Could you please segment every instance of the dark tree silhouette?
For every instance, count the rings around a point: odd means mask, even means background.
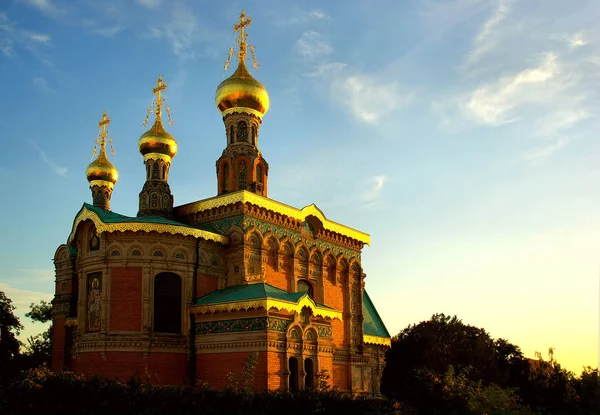
[[[14,314],[14,307],[11,300],[7,297],[3,291],[0,291],[0,384],[4,381],[12,377],[18,368],[20,357],[20,342],[17,338],[17,336],[23,328],[18,318]]]

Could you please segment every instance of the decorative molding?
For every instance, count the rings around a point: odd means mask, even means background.
[[[260,317],[256,318],[228,320],[202,322],[196,323],[195,330],[196,335],[216,334],[238,332],[264,330],[270,330],[280,332],[285,332],[291,321],[270,317]]]
[[[319,337],[328,338],[332,338],[332,327],[330,326],[317,325],[316,328],[317,328],[318,336]]]
[[[325,308],[318,306],[306,292],[296,303],[269,298],[254,300],[248,300],[231,302],[203,305],[192,305],[189,310],[196,314],[202,314],[220,312],[226,312],[262,308],[268,311],[272,308],[280,311],[283,310],[300,314],[303,308],[307,307],[311,309],[314,316],[319,316],[323,318],[337,319],[342,321],[342,312],[334,309]]]
[[[370,236],[367,234],[330,220],[313,204],[300,209],[295,208],[249,191],[240,191],[203,200],[180,206],[175,209],[179,215],[195,213],[223,206],[239,203],[249,203],[298,220],[303,221],[310,215],[317,217],[322,223],[324,229],[349,237],[366,244],[370,244]]]
[[[91,220],[94,224],[99,235],[105,232],[111,233],[114,232],[124,232],[128,231],[137,232],[152,232],[176,234],[209,240],[226,245],[230,239],[225,236],[204,230],[183,226],[151,223],[147,222],[131,222],[105,223],[101,221],[97,214],[88,210],[84,207],[74,220],[72,231],[68,239],[68,243],[72,243],[78,224],[86,220]]]
[[[367,335],[363,335],[363,342],[367,344],[383,345],[386,346],[391,347],[391,339],[389,338],[377,336]]]

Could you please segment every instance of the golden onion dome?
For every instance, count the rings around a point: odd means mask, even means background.
[[[144,155],[152,153],[156,153],[168,156],[172,158],[176,155],[178,149],[176,140],[164,128],[160,116],[157,116],[155,122],[152,127],[141,136],[138,142],[138,147],[141,154]]]
[[[105,149],[101,149],[99,155],[94,161],[90,163],[86,171],[86,177],[89,182],[96,181],[103,181],[111,183],[114,185],[118,180],[118,170],[114,166],[108,159],[104,150]]]
[[[221,113],[233,108],[248,108],[258,112],[261,118],[269,110],[269,97],[266,88],[249,73],[243,60],[240,61],[236,70],[230,77],[221,82],[216,91],[216,105]]]

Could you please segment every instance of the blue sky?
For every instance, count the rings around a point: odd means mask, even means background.
[[[175,124],[168,128],[180,145],[169,176],[176,205],[216,195],[215,162],[225,145],[224,127],[213,100],[217,84],[231,73],[222,68],[235,37],[232,28],[242,7],[254,19],[249,34],[261,66],[254,74],[268,89],[272,103],[262,125],[259,145],[269,164],[269,197],[297,207],[315,203],[332,219],[371,234],[372,243],[363,254],[367,288],[391,334],[440,312],[454,314],[520,346],[528,356],[555,346],[557,360],[573,371],[598,362],[600,246],[600,45],[600,8],[592,1],[553,0],[291,1],[232,1],[221,7],[212,2],[149,0],[128,1],[4,0],[0,6],[0,70],[4,97],[0,102],[2,146],[7,152],[0,166],[1,206],[0,286],[15,302],[22,317],[31,301],[52,297],[54,250],[67,239],[74,215],[91,197],[85,176],[102,112],[107,109],[116,156],[111,159],[121,173],[112,198],[112,210],[134,216],[145,175],[137,144],[155,80],[160,73],[169,85],[165,95]],[[28,333],[41,329],[28,324]]]

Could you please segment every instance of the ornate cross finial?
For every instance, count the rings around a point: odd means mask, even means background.
[[[152,91],[156,97],[152,104],[155,108],[154,111],[158,120],[162,117],[162,108],[165,98],[162,98],[162,93],[167,87],[167,83],[163,81],[162,75],[159,75],[157,82]],[[152,106],[150,106],[145,120],[143,124],[146,126],[148,125],[148,121],[150,114],[152,111]],[[169,120],[169,124],[172,125],[173,123],[171,119],[170,111],[170,107],[168,105],[166,108]]]
[[[249,44],[247,41],[247,34],[245,30],[252,22],[252,18],[247,16],[243,9],[240,14],[238,22],[234,26],[234,31],[239,33],[236,41],[238,45],[238,63],[245,63],[247,55],[247,51],[249,50],[251,54],[253,63],[253,68],[257,70],[259,66],[256,60],[254,46]],[[227,70],[234,52],[234,48],[232,46],[229,51],[229,55],[224,66],[225,70]]]
[[[107,137],[108,133],[107,127],[111,120],[107,115],[107,111],[103,111],[102,119],[98,122],[99,132],[94,148],[92,155],[93,158],[96,154],[97,146],[100,145],[100,152],[105,154],[106,148],[106,142],[108,141],[110,145],[111,149],[111,155],[114,156],[115,154],[114,149],[112,143],[112,138]]]

